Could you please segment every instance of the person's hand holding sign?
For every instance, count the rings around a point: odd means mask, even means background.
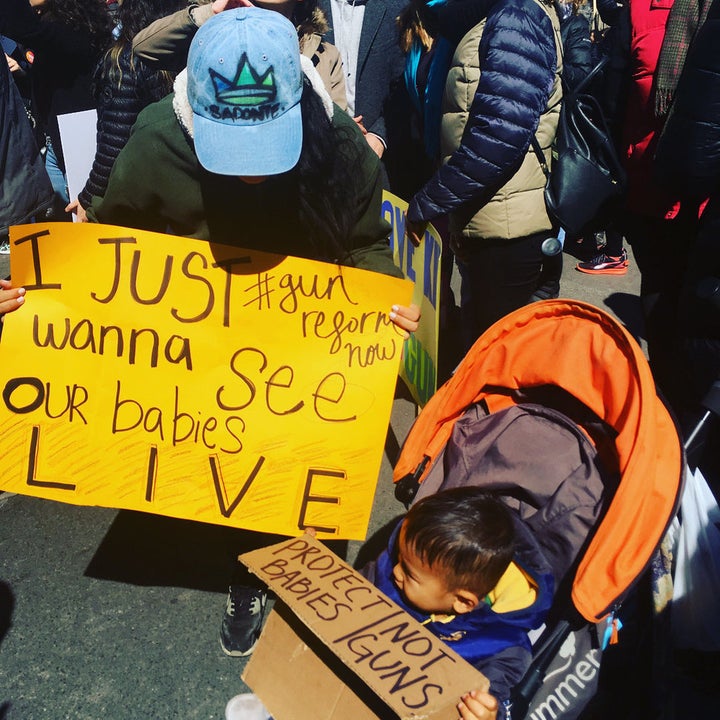
[[[0,279],[0,320],[3,320],[5,314],[16,310],[25,302],[25,287],[14,288],[10,280]]]
[[[460,702],[457,707],[460,716],[460,720],[493,720],[497,717],[498,705],[497,699],[489,693],[485,692],[481,692],[473,690],[462,697]]]
[[[428,223],[425,221],[417,222],[411,221],[406,215],[405,226],[406,237],[409,239],[413,246],[418,247],[423,239]]]
[[[396,326],[406,331],[404,339],[407,339],[413,332],[417,331],[421,315],[419,307],[412,303],[409,307],[397,305],[393,305],[391,313],[388,315]]]

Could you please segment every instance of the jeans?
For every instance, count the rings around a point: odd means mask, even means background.
[[[69,192],[65,175],[58,164],[57,157],[53,148],[51,140],[47,137],[46,144],[45,166],[55,193],[56,205],[62,212],[69,202]]]

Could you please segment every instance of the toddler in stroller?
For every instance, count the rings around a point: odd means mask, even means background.
[[[491,690],[501,702],[498,717],[576,718],[594,695],[603,646],[617,634],[618,612],[624,598],[649,565],[677,509],[684,471],[684,453],[676,424],[656,391],[650,369],[640,347],[624,328],[608,314],[586,303],[564,300],[546,300],[521,308],[497,322],[480,337],[448,382],[429,401],[410,430],[395,468],[396,496],[411,508],[423,498],[456,487],[476,486],[500,499],[515,514],[516,524],[534,538],[554,580],[555,596],[542,637],[533,637],[532,661],[513,668],[526,676],[510,690],[491,678]],[[573,654],[562,647],[570,637],[581,650]],[[491,662],[483,671],[492,676]]]
[[[522,522],[500,501],[476,487],[469,486],[445,490],[424,498],[412,506],[393,532],[386,550],[362,571],[387,596],[482,672],[491,682],[494,695],[467,693],[457,707],[462,720],[489,719],[496,717],[498,702],[507,699],[512,685],[520,679],[531,658],[528,631],[541,625],[552,602],[553,580],[550,569],[532,536]]]

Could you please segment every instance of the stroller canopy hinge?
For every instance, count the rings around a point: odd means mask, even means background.
[[[397,500],[404,504],[406,508],[412,503],[418,491],[420,484],[420,480],[430,460],[429,456],[425,455],[413,473],[406,475],[396,482],[395,489],[395,496]]]

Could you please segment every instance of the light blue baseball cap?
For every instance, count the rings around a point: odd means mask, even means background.
[[[196,154],[201,165],[213,173],[237,176],[263,176],[280,174],[293,168],[299,160],[303,138],[300,102],[303,82],[297,31],[290,21],[278,12],[254,7],[244,7],[220,12],[199,28],[190,46],[187,69],[187,92],[193,115],[193,131]]]

